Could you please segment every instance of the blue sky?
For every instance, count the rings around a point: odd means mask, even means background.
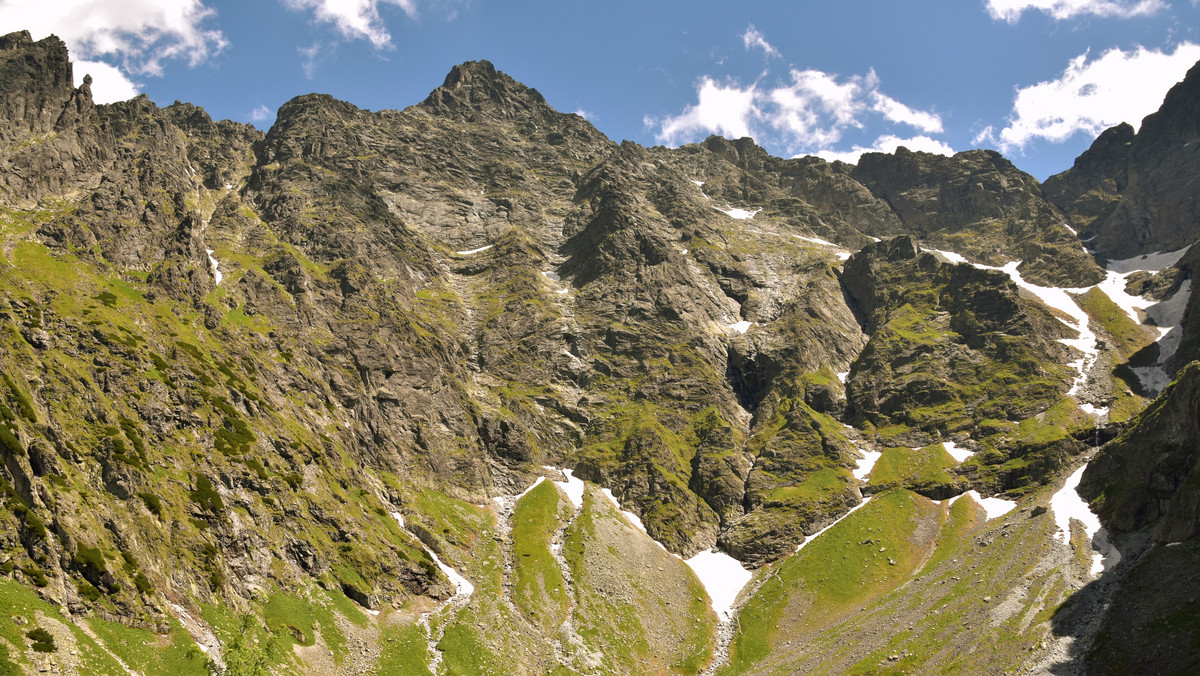
[[[1038,179],[1066,169],[1101,129],[1123,120],[1136,125],[1159,105],[1166,90],[1200,58],[1200,9],[1196,0],[975,0],[712,2],[614,2],[443,0],[0,0],[0,31],[29,28],[37,39],[53,32],[66,40],[77,63],[77,78],[89,71],[98,100],[119,100],[143,91],[162,106],[181,99],[203,106],[213,115],[269,127],[280,104],[299,93],[326,92],[367,109],[402,108],[421,101],[455,63],[482,58],[542,93],[558,110],[582,113],[612,139],[672,145],[704,139],[708,134],[750,135],[775,155],[814,154],[853,161],[862,150],[907,148],[947,153],[980,147],[997,148]]]

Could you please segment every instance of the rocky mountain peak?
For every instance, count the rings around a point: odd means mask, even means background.
[[[43,134],[53,129],[74,89],[72,69],[65,43],[54,35],[35,42],[27,30],[8,34],[0,38],[0,119],[4,120],[0,128],[0,139],[16,140],[31,134]]]
[[[711,136],[702,143],[706,149],[738,167],[753,171],[761,171],[770,157],[765,150],[756,144],[752,138],[746,137],[735,140],[728,140],[719,136]]]
[[[504,117],[512,117],[522,112],[529,112],[548,107],[544,98],[536,89],[527,87],[497,69],[488,60],[467,62],[454,66],[447,75],[442,85],[433,91],[421,105],[428,109],[467,114],[485,111],[500,113]]]
[[[1191,243],[1200,227],[1200,207],[1192,197],[1200,186],[1195,148],[1200,140],[1200,120],[1196,119],[1195,111],[1200,102],[1200,63],[1191,68],[1184,80],[1172,87],[1158,111],[1146,117],[1135,135],[1130,125],[1123,123],[1104,132],[1069,170],[1047,179],[1044,192],[1070,219],[1081,237],[1089,238],[1091,248],[1105,256],[1123,258],[1136,254],[1178,249]]]

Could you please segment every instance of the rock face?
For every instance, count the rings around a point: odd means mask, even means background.
[[[1071,219],[1083,239],[1093,238],[1088,245],[1106,257],[1117,259],[1148,253],[1178,250],[1193,243],[1200,234],[1200,207],[1192,197],[1200,187],[1200,157],[1196,154],[1200,139],[1200,122],[1194,112],[1200,101],[1200,68],[1193,67],[1184,79],[1169,91],[1159,111],[1146,117],[1137,133],[1127,124],[1119,125],[1103,133],[1069,170],[1048,179],[1045,184],[1046,195]]]
[[[1019,270],[1027,280],[1045,286],[1087,286],[1103,280],[1103,273],[1080,247],[1077,239],[1063,224],[1063,216],[1043,196],[1037,181],[994,151],[968,151],[951,157],[911,152],[902,148],[892,155],[866,153],[850,174],[893,207],[908,232],[929,243],[930,247],[949,250],[990,265],[998,265],[1006,259],[1023,261]]]
[[[848,296],[867,317],[867,332],[872,336],[852,368],[846,394],[854,417],[878,428],[899,424],[939,436],[977,428],[983,419],[1023,419],[1044,411],[1065,394],[1070,374],[1058,365],[1067,361],[1064,348],[1056,339],[1067,337],[1069,331],[1042,306],[1021,297],[1015,284],[1002,273],[945,263],[929,253],[920,253],[913,239],[906,236],[866,246],[846,262],[844,275]]]
[[[917,515],[925,548],[943,527],[963,539],[984,520],[929,503],[974,488],[984,493],[1035,494],[1079,452],[1096,423],[1070,396],[1073,331],[999,272],[948,262],[928,249],[948,249],[990,266],[1020,259],[1026,278],[1054,286],[1092,284],[1104,275],[1062,224],[1063,212],[1084,214],[1083,198],[1049,202],[1038,184],[995,153],[867,155],[857,168],[816,158],[776,159],[748,139],[715,138],[673,150],[612,142],[579,116],[559,113],[539,94],[482,61],[457,65],[421,104],[375,113],[318,93],[284,103],[270,131],[212,118],[191,103],[159,107],[145,97],[96,107],[86,84],[74,89],[64,44],[17,33],[0,38],[0,503],[0,573],[39,590],[47,613],[96,614],[159,631],[173,615],[199,638],[218,633],[231,663],[282,665],[321,638],[336,657],[360,607],[394,614],[412,635],[362,638],[386,653],[390,644],[444,655],[448,670],[627,672],[648,667],[698,673],[721,651],[698,583],[678,559],[718,548],[768,576],[812,535],[861,504],[863,490]],[[556,467],[592,483],[579,506],[544,485],[514,505],[513,498]],[[1092,150],[1087,190],[1120,190],[1108,151]],[[899,448],[888,456],[893,476],[866,483],[855,473],[864,452]],[[928,551],[876,555],[891,586]],[[1135,282],[1166,295],[1190,275],[1186,261],[1174,272]],[[606,487],[664,551],[615,511],[598,487]],[[953,439],[975,454],[961,463],[936,445]],[[474,581],[474,596],[433,557]],[[364,636],[392,626],[364,619]],[[626,615],[659,608],[643,625]],[[425,629],[415,621],[426,611],[440,613]],[[412,665],[409,653],[377,663]]]
[[[1089,499],[1108,527],[1119,532],[1150,530],[1154,539],[1161,543],[1182,542],[1200,534],[1200,429],[1197,418],[1200,407],[1200,362],[1193,362],[1180,372],[1177,379],[1115,440],[1107,445],[1089,465],[1080,484],[1080,493]]]

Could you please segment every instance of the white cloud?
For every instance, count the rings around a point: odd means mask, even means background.
[[[648,127],[660,127],[655,140],[670,145],[695,140],[709,134],[720,134],[727,137],[753,136],[759,143],[783,145],[787,153],[833,153],[847,131],[883,125],[881,140],[901,137],[890,134],[890,127],[906,125],[926,134],[937,134],[943,131],[941,118],[933,112],[916,110],[883,93],[880,88],[880,80],[874,71],[846,78],[814,69],[789,71],[789,80],[773,88],[763,88],[757,83],[744,87],[733,82],[722,85],[704,76],[697,85],[698,103],[687,107],[679,116],[645,119]],[[932,140],[927,136],[918,136],[913,142],[917,144]],[[944,144],[936,147],[938,151],[949,150]],[[920,149],[935,149],[926,142]],[[849,154],[865,152],[857,148]]]
[[[1058,79],[1018,89],[1008,124],[997,136],[989,134],[987,129],[976,138],[976,142],[998,139],[998,147],[1005,152],[1021,148],[1036,138],[1060,143],[1079,131],[1094,135],[1120,122],[1127,122],[1138,128],[1143,117],[1157,110],[1170,87],[1183,78],[1189,68],[1200,59],[1200,45],[1185,42],[1178,45],[1172,54],[1141,48],[1128,52],[1113,48],[1090,62],[1087,52],[1073,59]]]
[[[1093,15],[1103,17],[1130,18],[1135,16],[1151,14],[1165,8],[1167,4],[1161,0],[1139,0],[1135,2],[1128,0],[987,0],[987,8],[990,15],[995,19],[1015,24],[1026,10],[1042,11],[1057,20],[1063,20],[1082,15]]]
[[[74,83],[76,87],[80,86],[85,75],[91,75],[93,81],[91,87],[94,103],[103,104],[128,100],[138,95],[139,91],[139,85],[131,80],[118,68],[108,63],[89,61],[75,61],[73,65]]]
[[[228,44],[220,31],[205,26],[216,13],[198,0],[0,0],[0,25],[14,29],[28,28],[37,40],[54,32],[67,43],[75,58],[92,59],[103,57],[120,60],[127,73],[161,75],[164,61],[183,58],[194,66],[206,60],[223,49]]]
[[[581,108],[574,111],[574,114],[589,120],[593,119],[594,113]]]
[[[249,119],[253,122],[263,122],[272,119],[275,115],[271,109],[264,105],[257,105],[249,114]]]
[[[864,153],[871,152],[894,153],[899,147],[903,146],[912,151],[925,152],[944,155],[951,155],[955,153],[950,146],[943,142],[924,135],[908,138],[901,138],[894,135],[884,135],[879,137],[870,148],[855,145],[852,151],[840,151],[824,150],[814,154],[828,161],[840,160],[847,163],[856,164]]]
[[[757,30],[753,25],[749,25],[742,38],[745,48],[748,51],[754,48],[761,48],[767,57],[781,57],[780,53],[775,47],[768,43],[762,33]]]
[[[915,110],[886,95],[877,91],[873,92],[874,110],[882,114],[890,121],[909,125],[928,133],[943,133],[943,125],[940,116],[930,112]]]
[[[660,120],[648,117],[644,121],[648,127],[661,126],[656,136],[657,141],[673,146],[684,140],[694,139],[697,135],[718,134],[732,138],[751,136],[751,122],[759,114],[754,102],[758,94],[755,84],[743,89],[732,83],[723,86],[709,77],[703,77],[697,87],[698,95],[698,104],[689,106],[678,116],[664,118]]]
[[[399,8],[411,18],[416,18],[417,14],[416,0],[282,0],[289,9],[312,12],[314,21],[333,24],[345,39],[368,39],[376,49],[391,46],[391,36],[384,23],[379,11],[381,6],[391,5]]]
[[[803,71],[791,70],[791,84],[771,90],[768,96],[774,106],[766,115],[769,123],[803,146],[825,148],[839,141],[845,127],[863,127],[860,115],[868,107],[863,93],[878,86],[878,79],[872,71],[867,77],[855,76],[839,83],[836,75],[812,69]]]

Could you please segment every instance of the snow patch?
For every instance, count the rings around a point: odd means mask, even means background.
[[[554,272],[550,271],[543,271],[542,274],[544,276],[548,279],[555,282],[561,282],[561,277]]]
[[[824,246],[833,247],[837,247],[838,245],[828,241],[819,238],[802,236],[800,235],[792,235],[797,239],[808,242],[813,243]]]
[[[950,505],[964,496],[968,496],[978,504],[984,508],[987,520],[995,519],[1006,514],[1016,506],[1016,502],[995,497],[983,498],[977,490],[972,490],[950,499]]]
[[[1079,496],[1077,488],[1087,465],[1085,464],[1067,478],[1063,486],[1051,499],[1050,504],[1058,530],[1055,534],[1055,538],[1064,543],[1070,542],[1070,521],[1074,518],[1083,524],[1089,542],[1093,548],[1091,574],[1097,575],[1120,562],[1121,555],[1109,541],[1097,515],[1092,512],[1088,503]]]
[[[555,485],[562,489],[576,510],[582,508],[585,485],[584,481],[573,476],[573,470],[565,469],[561,471],[566,477],[566,481],[554,481]]]
[[[435,552],[426,548],[426,550],[440,570],[447,576],[455,586],[456,590],[455,596],[459,597],[472,595],[475,589],[472,583],[452,568],[441,561]]]
[[[1169,252],[1157,252],[1126,259],[1109,261],[1105,269],[1120,273],[1127,273],[1137,271],[1158,272],[1177,263],[1186,253],[1191,245],[1175,251]]]
[[[844,384],[847,382],[848,374],[849,376],[849,371],[841,372],[836,374],[840,382]]]
[[[853,476],[859,480],[865,480],[872,470],[876,463],[883,454],[879,451],[867,451],[859,448],[860,453],[865,457],[856,460],[856,469],[852,470]]]
[[[697,186],[697,187],[701,187],[704,185],[704,181],[701,180],[691,179],[691,182]]]
[[[228,183],[224,185],[226,190],[231,190],[233,189],[233,185]]]
[[[749,220],[754,218],[756,214],[762,210],[760,209],[749,210],[738,208],[722,209],[718,208],[717,210],[737,220]]]
[[[954,252],[947,251],[943,250],[931,249],[929,251],[940,255],[952,263],[958,264],[969,263],[969,261],[963,256]]]
[[[754,323],[744,320],[730,324],[726,328],[733,330],[740,334],[745,334]]]
[[[213,249],[206,249],[207,255],[213,270],[214,277],[216,286],[220,284],[223,278],[223,273],[219,271],[218,262],[213,255],[214,251]]]
[[[1110,410],[1109,407],[1097,407],[1090,403],[1083,403],[1078,405],[1080,409],[1096,418],[1107,416]]]
[[[701,552],[684,561],[692,570],[705,588],[711,600],[713,610],[717,613],[720,619],[728,621],[731,617],[733,606],[738,595],[752,577],[752,572],[745,569],[740,562],[725,553],[713,550]]]
[[[843,251],[835,254],[838,259],[842,261],[846,261],[850,256],[851,258],[851,253]]]
[[[1160,330],[1160,337],[1159,341],[1160,351],[1159,363],[1161,364],[1174,355],[1178,348],[1182,337],[1182,320],[1192,292],[1192,280],[1184,280],[1177,292],[1170,298],[1148,308],[1147,313]]]
[[[456,254],[461,255],[470,255],[482,252],[490,249],[494,246],[489,244],[475,249],[462,251],[457,251]]]
[[[952,441],[945,441],[941,443],[945,449],[957,462],[961,463],[963,462],[975,453],[966,449],[958,447],[956,443]]]
[[[1147,367],[1132,367],[1131,369],[1145,390],[1150,394],[1155,396],[1170,384],[1171,378],[1163,368],[1159,366],[1151,366]]]
[[[1107,272],[1105,280],[1097,286],[1137,324],[1143,322],[1138,311],[1144,311],[1154,302],[1145,298],[1128,294],[1125,290],[1127,278],[1133,272],[1120,273],[1110,269]]]

